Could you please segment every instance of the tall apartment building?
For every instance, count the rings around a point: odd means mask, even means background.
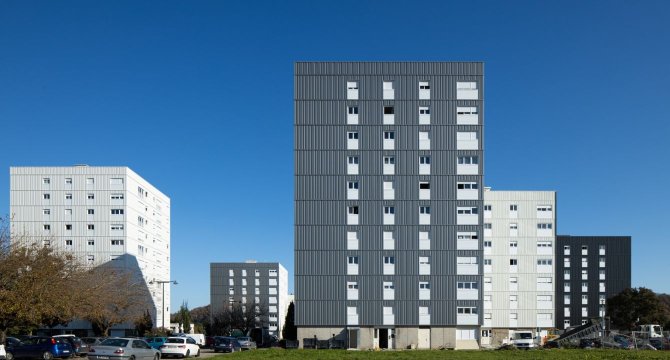
[[[267,315],[262,316],[261,321],[264,327],[268,329],[270,334],[281,337],[281,332],[289,303],[288,286],[288,271],[279,263],[260,263],[254,261],[236,262],[210,263],[210,276],[211,286],[210,295],[211,314],[212,318],[220,314],[229,306],[239,304],[246,313],[248,306],[259,306],[258,311],[267,310]]]
[[[556,193],[552,191],[492,191],[487,187],[484,192],[484,305],[481,339],[482,346],[498,346],[511,337],[513,330],[523,330],[540,331],[539,336],[547,336],[547,330],[555,327],[554,303],[555,305],[554,277],[555,263],[554,259],[556,216]]]
[[[556,255],[557,263],[556,300],[557,327],[563,329],[584,324],[588,319],[606,317],[606,300],[631,286],[631,236],[570,236],[558,235],[557,240]]]
[[[351,348],[405,348],[412,345],[422,348],[476,348],[482,316],[482,253],[483,101],[483,64],[476,62],[300,62],[295,64],[295,289],[297,338],[339,339]]]
[[[139,273],[147,283],[147,289],[153,299],[148,307],[154,310],[154,323],[160,326],[166,318],[165,325],[169,326],[170,302],[170,287],[162,285],[151,280],[165,281],[170,279],[170,199],[128,167],[91,167],[83,165],[66,167],[10,167],[10,208],[12,233],[16,236],[24,235],[42,239],[46,245],[73,253],[89,266],[109,265],[120,266]],[[90,325],[82,321],[76,321],[70,324],[70,329],[77,328],[85,332]],[[112,329],[113,335],[124,335],[122,329]]]

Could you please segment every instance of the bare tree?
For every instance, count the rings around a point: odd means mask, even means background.
[[[109,329],[115,325],[133,321],[142,315],[149,300],[149,296],[145,281],[133,271],[116,267],[99,266],[88,271],[85,282],[88,294],[82,298],[80,310],[83,318],[91,322],[94,328],[101,336],[109,336]]]
[[[81,265],[73,255],[62,253],[51,247],[48,239],[11,234],[7,219],[0,219],[0,343],[4,343],[7,330],[16,327],[24,327],[35,328],[41,325],[53,326],[59,324],[64,324],[72,320],[76,314],[77,293],[73,289],[73,285],[82,278],[84,271]]]

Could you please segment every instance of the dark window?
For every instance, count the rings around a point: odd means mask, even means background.
[[[394,107],[392,106],[384,106],[384,108],[383,110],[385,115],[388,114],[394,114]]]

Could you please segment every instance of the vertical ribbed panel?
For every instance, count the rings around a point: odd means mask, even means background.
[[[456,231],[482,232],[481,214],[479,225],[457,225],[456,208],[464,205],[482,209],[483,137],[483,63],[418,63],[408,62],[386,63],[295,63],[295,263],[296,325],[301,326],[346,326],[346,306],[357,306],[361,326],[381,326],[383,306],[393,306],[396,325],[418,326],[418,306],[429,306],[432,326],[456,326],[456,306],[474,306],[482,309],[481,300],[456,301],[456,281],[481,281],[482,250],[466,251],[456,249]],[[480,110],[479,125],[457,125],[456,106],[477,106]],[[456,183],[460,181],[472,181],[480,184],[479,200],[456,200]],[[456,260],[458,256],[479,258],[480,275],[456,275]],[[457,81],[473,81],[479,84],[479,100],[456,100]],[[479,175],[457,175],[458,156],[479,156]],[[456,135],[458,131],[478,133],[479,150],[456,150]],[[346,301],[346,281],[358,281],[360,301]],[[419,100],[418,81],[430,81],[431,100]],[[395,156],[395,175],[383,175],[383,156]],[[431,156],[431,175],[419,175],[419,156]],[[386,205],[395,207],[395,225],[383,225],[383,210]],[[347,156],[359,157],[359,175],[347,175]],[[359,181],[359,199],[347,200],[347,181]],[[359,275],[347,275],[347,256],[359,257]],[[359,150],[347,150],[347,134],[351,130],[359,133]],[[347,231],[357,231],[359,240],[359,250],[347,250]],[[392,100],[383,100],[382,81],[392,81],[396,97]],[[347,225],[348,206],[358,206],[360,225]],[[419,206],[430,206],[431,225],[419,225]],[[393,281],[396,300],[383,300],[383,281]],[[430,281],[431,300],[419,300],[419,281]],[[347,106],[358,106],[359,121],[357,125],[347,125]],[[359,99],[347,99],[347,81],[359,81]],[[395,136],[394,150],[383,150],[383,131],[393,131]],[[383,275],[383,258],[390,256],[395,259],[395,275]],[[419,125],[419,106],[430,106],[430,125]],[[429,131],[431,150],[419,150],[419,131]],[[383,181],[393,181],[395,200],[383,200]],[[419,200],[419,181],[430,181],[430,200]],[[383,231],[393,231],[395,240],[394,250],[383,249]],[[430,258],[431,275],[419,275],[419,256]],[[383,124],[383,106],[394,106],[394,125]],[[430,232],[430,250],[419,250],[419,231]]]

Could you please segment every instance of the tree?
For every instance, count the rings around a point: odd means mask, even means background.
[[[191,328],[191,319],[190,312],[188,308],[188,303],[184,301],[180,307],[175,320],[181,324],[184,333],[189,333]]]
[[[297,329],[295,325],[295,319],[294,321],[295,313],[295,309],[294,302],[291,302],[289,305],[284,323],[284,326],[282,330],[282,335],[283,339],[288,340],[297,340]]]
[[[666,324],[670,318],[668,314],[668,310],[659,299],[657,295],[649,289],[641,287],[639,288],[629,288],[614,296],[607,300],[607,313],[611,320],[613,327],[622,330],[635,330],[639,324]]]
[[[138,318],[135,322],[135,328],[139,337],[144,337],[146,333],[152,330],[153,326],[153,320],[150,311],[147,309],[142,317]]]
[[[53,326],[66,323],[74,319],[79,309],[77,305],[81,299],[81,292],[75,290],[75,286],[84,278],[85,270],[72,254],[61,252],[50,246],[52,239],[12,234],[6,218],[0,218],[0,343],[4,343],[8,328],[36,328],[42,325]]]
[[[150,297],[144,279],[137,272],[113,266],[99,266],[88,271],[86,283],[88,296],[82,301],[81,306],[83,310],[83,318],[91,322],[95,333],[99,336],[108,336],[110,328],[115,325],[133,321],[141,316]]]

